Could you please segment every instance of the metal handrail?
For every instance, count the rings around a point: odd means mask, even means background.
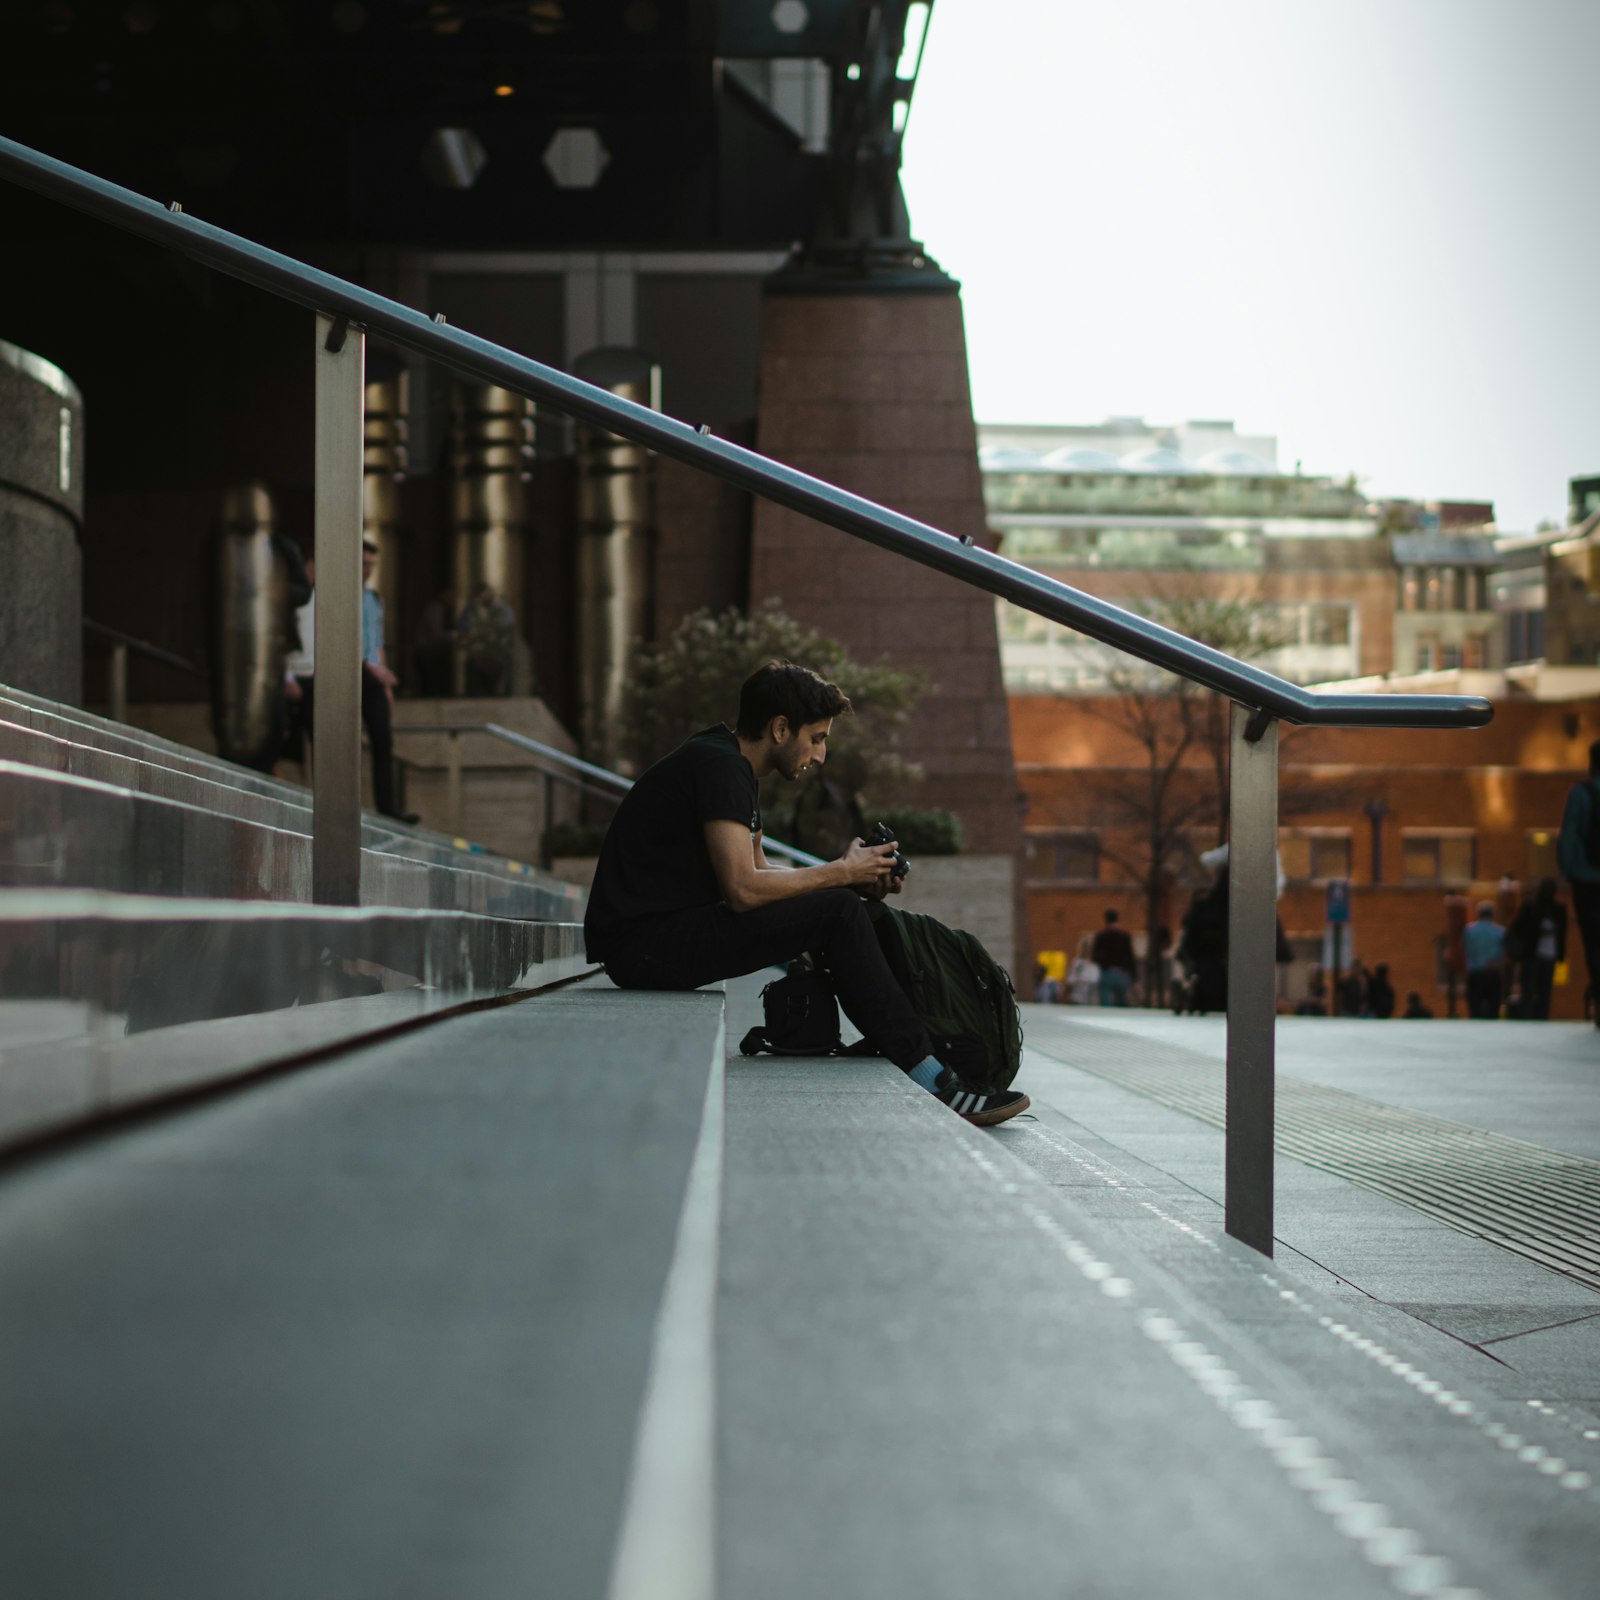
[[[489,735],[537,757],[547,765],[566,770],[549,775],[615,804],[633,787],[633,780],[495,723],[419,723],[394,726],[394,734],[442,734],[453,736],[470,733]],[[823,865],[823,858],[763,835],[762,851],[799,866]],[[580,774],[608,787],[603,789],[569,776],[568,772]]]
[[[141,656],[192,676],[205,677],[204,671],[194,663],[172,652],[115,628],[97,622],[88,618],[82,618],[83,631],[108,640],[114,646],[119,646]]]
[[[1470,729],[1487,724],[1494,714],[1489,701],[1477,696],[1317,694],[1140,616],[1019,565],[999,555],[525,357],[365,289],[14,142],[0,137],[0,176],[306,308],[351,323],[473,379],[495,383],[822,522],[930,567],[1226,696],[1262,715],[1302,725]]]

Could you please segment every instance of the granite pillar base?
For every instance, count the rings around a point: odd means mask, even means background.
[[[952,294],[769,294],[763,310],[758,450],[957,536],[991,547],[983,502],[960,297]],[[932,685],[898,739],[899,753],[924,767],[926,780],[888,801],[953,809],[964,822],[969,852],[1017,856],[1021,848],[1021,816],[992,596],[770,503],[757,501],[752,536],[750,604],[776,599],[789,614],[839,640],[856,659],[918,669]]]

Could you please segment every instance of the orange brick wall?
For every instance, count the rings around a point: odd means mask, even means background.
[[[1476,879],[1466,888],[1472,899],[1495,898],[1495,883],[1506,870],[1521,880],[1528,870],[1530,831],[1557,832],[1569,787],[1586,773],[1588,744],[1600,737],[1600,706],[1591,701],[1559,703],[1501,703],[1489,729],[1455,732],[1283,729],[1279,787],[1299,803],[1284,825],[1348,829],[1352,843],[1352,918],[1356,952],[1366,963],[1387,962],[1400,1000],[1413,988],[1443,1016],[1445,995],[1435,980],[1434,940],[1444,929],[1443,886],[1402,883],[1402,838],[1405,829],[1470,828],[1476,837]],[[1144,896],[1106,858],[1107,850],[1137,851],[1137,842],[1106,796],[1109,788],[1141,782],[1142,746],[1080,700],[1016,695],[1011,701],[1019,780],[1029,803],[1025,827],[1093,827],[1103,841],[1100,883],[1056,887],[1030,882],[1025,891],[1031,949],[1075,949],[1080,936],[1099,927],[1105,907],[1115,906],[1130,929],[1144,929]],[[1321,885],[1290,885],[1280,905],[1280,917],[1290,935],[1320,935],[1325,892]],[[1551,1015],[1580,1018],[1587,975],[1575,927],[1569,927],[1569,983],[1556,991]],[[1383,882],[1373,882],[1372,825],[1364,809],[1373,800],[1388,806],[1381,825]],[[1179,787],[1211,784],[1206,752],[1197,749],[1185,763]],[[1162,917],[1175,931],[1191,890],[1174,886]]]

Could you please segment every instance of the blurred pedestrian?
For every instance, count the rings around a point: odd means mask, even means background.
[[[1464,936],[1467,973],[1467,992],[1469,1016],[1478,1019],[1496,1019],[1500,1014],[1504,957],[1504,930],[1495,920],[1495,902],[1484,900],[1479,903],[1476,920],[1466,929]]]
[[[1407,997],[1406,1007],[1402,1015],[1402,1019],[1433,1019],[1435,1014],[1432,1009],[1423,1002],[1419,993],[1415,991],[1410,991]]]
[[[1095,935],[1089,957],[1099,968],[1099,1003],[1103,1006],[1128,1006],[1128,992],[1135,974],[1135,959],[1132,941],[1128,933],[1118,925],[1119,913],[1112,907],[1104,912],[1104,927]]]
[[[1367,972],[1360,960],[1352,960],[1351,966],[1340,980],[1338,997],[1341,1014],[1352,1017],[1360,1017],[1370,1014],[1367,1009]]]
[[[1379,963],[1374,968],[1368,980],[1366,998],[1366,1014],[1379,1019],[1389,1019],[1393,1017],[1396,1003],[1396,994],[1389,977],[1389,969],[1386,963]]]
[[[1557,845],[1558,864],[1571,889],[1576,918],[1584,950],[1590,985],[1585,1007],[1600,1027],[1600,1006],[1593,1003],[1596,970],[1600,968],[1600,835],[1600,744],[1597,740],[1589,748],[1589,778],[1573,786],[1567,800]]]
[[[1295,1007],[1295,1014],[1303,1016],[1325,1016],[1328,1008],[1327,986],[1324,971],[1320,964],[1313,964],[1308,975],[1307,992]]]
[[[421,696],[441,699],[454,693],[456,650],[459,636],[455,628],[456,600],[454,591],[446,588],[425,606],[419,619],[413,650],[413,660]]]
[[[1525,899],[1505,933],[1506,959],[1515,964],[1519,982],[1519,1001],[1516,1016],[1526,1020],[1547,1020],[1549,1016],[1555,967],[1566,958],[1567,913],[1553,877],[1540,880],[1535,896]]]
[[[511,608],[487,582],[481,582],[475,588],[457,623],[465,660],[465,686],[468,697],[503,697],[510,694],[516,642],[516,618]]]
[[[1179,956],[1191,975],[1187,990],[1185,1010],[1203,1015],[1210,1011],[1226,1011],[1229,895],[1228,875],[1225,866],[1211,888],[1196,893],[1183,917]]]
[[[1036,1003],[1059,1004],[1062,998],[1062,982],[1054,976],[1044,962],[1037,962],[1035,971],[1034,999]]]
[[[1096,1005],[1099,1001],[1099,986],[1100,970],[1097,964],[1087,957],[1078,956],[1073,959],[1067,974],[1066,985],[1068,1003],[1080,1005]]]

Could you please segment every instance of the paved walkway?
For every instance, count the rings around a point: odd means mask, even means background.
[[[1365,1169],[1328,1172],[1280,1155],[1277,1170],[1278,1263],[1400,1310],[1482,1350],[1540,1387],[1600,1412],[1600,1296],[1589,1282],[1549,1270],[1362,1184],[1368,1178],[1402,1189],[1436,1161],[1447,1181],[1458,1181],[1470,1162],[1452,1145],[1432,1146],[1430,1119],[1522,1142],[1527,1172],[1571,1172],[1594,1193],[1600,1182],[1600,1037],[1589,1025],[1282,1019],[1278,1033],[1280,1096],[1289,1106],[1312,1084],[1354,1100],[1374,1117],[1393,1107],[1419,1118],[1389,1118],[1415,1137],[1411,1148],[1369,1155]],[[1190,1192],[1202,1215],[1221,1217],[1222,1136],[1202,1121],[1126,1088],[1129,1069],[1192,1074],[1198,1090],[1220,1081],[1226,1030],[1221,1018],[1176,1018],[1167,1013],[1025,1006],[1029,1045],[1040,1053],[1027,1082],[1038,1098],[1141,1170]],[[1588,1252],[1600,1251],[1589,1208]],[[1493,1232],[1491,1220],[1479,1217],[1476,1231]],[[1536,1228],[1537,1213],[1524,1212],[1523,1224]]]
[[[1586,1363],[1562,1386],[1563,1359],[1510,1365],[1487,1342],[1600,1310],[1600,1297],[1566,1279],[1322,1172],[1281,1162],[1284,1250],[1270,1263],[1221,1234],[1221,1132],[1090,1071],[1094,1058],[1169,1047],[1170,1018],[1102,1017],[1030,1009],[1025,1083],[1035,1112],[987,1133],[952,1127],[931,1102],[911,1100],[884,1064],[730,1062],[727,1201],[719,1330],[724,1409],[722,1570],[731,1595],[1262,1595],[1573,1596],[1589,1593],[1600,1548],[1600,1416]],[[1446,1292],[1453,1317],[1495,1320],[1477,1347],[1444,1330]],[[733,1038],[751,997],[734,990]]]

